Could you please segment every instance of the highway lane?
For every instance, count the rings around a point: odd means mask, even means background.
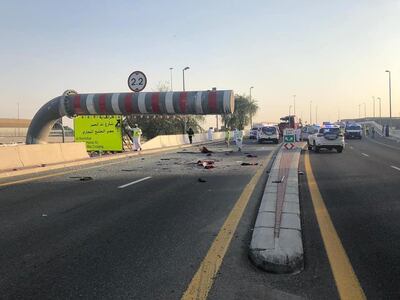
[[[277,147],[270,145],[258,145],[252,143],[244,149],[259,156],[248,159],[244,153],[224,154],[225,148],[220,146],[210,147],[218,152],[209,157],[203,154],[183,153],[169,153],[125,160],[120,163],[88,169],[78,168],[71,173],[18,184],[0,187],[0,246],[2,250],[0,256],[0,291],[2,298],[49,299],[93,298],[170,299],[179,299],[189,283],[230,211],[246,185],[255,173],[257,166],[240,166],[242,161],[255,162],[266,165],[268,155]],[[217,168],[210,170],[201,169],[193,164],[200,158],[215,159]],[[80,178],[85,176],[93,179],[81,181]],[[206,182],[198,182],[200,177]]]
[[[380,139],[373,140],[366,138],[360,141],[356,140],[348,141],[346,150],[341,154],[333,152],[310,153],[311,166],[324,201],[340,239],[367,298],[374,299],[398,299],[400,295],[400,289],[398,283],[400,276],[400,258],[398,250],[400,246],[400,222],[398,222],[400,213],[400,192],[399,188],[400,172],[392,166],[400,166],[399,148],[397,143]]]

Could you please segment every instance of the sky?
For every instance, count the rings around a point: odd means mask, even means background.
[[[170,84],[170,67],[173,67],[173,90],[182,90],[182,68],[189,66],[186,76],[186,90],[231,89],[238,94],[248,94],[252,85],[252,98],[257,99],[260,109],[253,121],[277,122],[281,116],[287,115],[296,94],[296,115],[306,121],[310,120],[310,102],[313,123],[317,114],[317,122],[358,117],[360,105],[364,116],[364,103],[368,117],[373,115],[373,97],[382,97],[382,116],[389,115],[388,74],[384,70],[392,70],[392,116],[400,116],[400,1],[385,0],[379,1],[316,1],[285,0],[279,1],[172,1],[105,1],[101,0],[93,1],[9,1],[1,0],[0,5],[0,117],[17,117],[18,102],[20,118],[31,118],[44,103],[70,88],[82,93],[99,92],[128,92],[127,78],[132,71],[141,69],[148,77],[147,91],[154,91],[160,83]],[[380,110],[376,103],[376,116]]]

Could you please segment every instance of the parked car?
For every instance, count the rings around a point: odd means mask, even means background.
[[[258,129],[257,139],[258,143],[261,143],[266,141],[270,141],[276,144],[280,143],[279,142],[279,128],[276,126],[264,126]]]
[[[317,133],[320,127],[321,126],[315,125],[306,125],[308,126],[304,126],[301,130],[301,139],[302,141],[306,141],[308,140],[308,136],[311,134]]]
[[[336,149],[338,153],[342,152],[345,146],[344,136],[339,127],[334,125],[327,125],[321,127],[317,133],[308,136],[308,149],[318,153],[322,148],[330,150]]]
[[[255,123],[250,130],[249,135],[249,139],[257,139],[258,130],[262,127],[268,125],[267,123]]]

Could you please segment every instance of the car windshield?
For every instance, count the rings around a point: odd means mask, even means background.
[[[275,134],[276,132],[276,128],[274,127],[263,127],[262,129],[263,133],[268,134]]]
[[[340,129],[336,127],[331,127],[327,128],[321,128],[319,132],[325,134],[338,134],[340,133]]]
[[[349,125],[351,126],[347,126],[346,129],[347,130],[361,130],[361,126],[357,125]]]

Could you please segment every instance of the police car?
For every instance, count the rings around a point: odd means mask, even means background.
[[[338,125],[325,125],[320,128],[317,133],[312,134],[308,136],[308,150],[312,150],[318,153],[322,149],[326,149],[330,150],[335,149],[338,153],[342,152],[345,146],[344,136]]]

